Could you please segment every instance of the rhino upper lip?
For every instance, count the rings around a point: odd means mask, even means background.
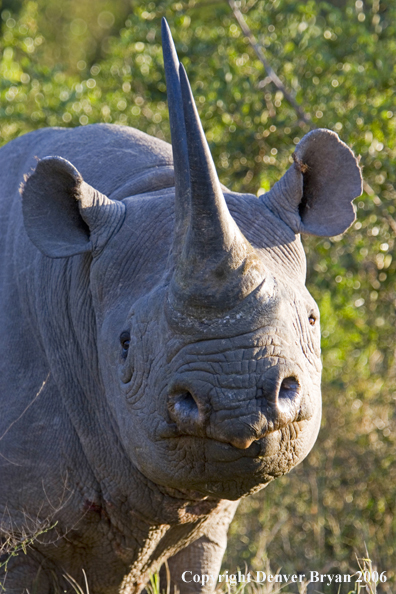
[[[201,442],[205,445],[206,449],[210,453],[219,461],[230,462],[243,458],[259,458],[263,452],[263,446],[267,437],[266,435],[259,439],[254,441],[249,447],[243,450],[236,447],[229,443],[217,440],[207,437],[201,437],[180,433],[176,430],[161,433],[161,438],[184,440],[193,440]]]
[[[217,461],[226,462],[232,462],[244,458],[258,459],[262,453],[262,447],[265,440],[265,436],[259,440],[255,440],[249,447],[243,450],[237,448],[231,444],[211,439],[207,439],[206,448],[207,454],[211,454]]]
[[[186,433],[182,433],[172,424],[167,431],[162,432],[160,437],[163,439],[182,440],[201,442],[205,449],[205,454],[218,462],[233,462],[245,458],[254,459],[267,458],[275,454],[279,451],[279,441],[271,444],[268,437],[278,435],[280,430],[270,431],[260,438],[252,442],[248,448],[244,449],[240,449],[227,442],[217,440],[207,437],[190,435]],[[294,441],[300,432],[303,421],[294,421],[288,425],[287,429],[289,433],[290,440]]]

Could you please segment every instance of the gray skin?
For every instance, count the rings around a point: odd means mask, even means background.
[[[333,236],[343,232],[354,220],[352,201],[361,191],[361,174],[353,153],[332,131],[312,131],[297,145],[292,166],[270,192],[259,197],[231,192],[220,186],[184,72],[180,70],[166,24],[163,33],[173,147],[130,128],[106,125],[40,130],[14,140],[0,150],[0,292],[0,536],[34,534],[47,527],[27,551],[10,560],[5,585],[9,594],[37,591],[41,594],[72,591],[66,573],[83,584],[82,568],[86,573],[91,594],[142,593],[151,573],[167,560],[171,581],[184,594],[214,592],[214,586],[182,582],[182,572],[218,574],[226,543],[226,533],[239,499],[289,471],[307,455],[316,440],[321,418],[319,312],[305,286],[306,264],[299,233]]]

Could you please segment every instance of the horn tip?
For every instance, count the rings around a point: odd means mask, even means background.
[[[165,17],[162,17],[161,22],[161,31],[163,43],[164,43],[164,41],[170,38],[171,38],[171,34],[170,30],[169,25]]]
[[[162,17],[161,27],[162,45],[164,56],[165,61],[171,60],[175,63],[177,69],[177,62],[178,64],[177,54],[172,35],[169,25],[165,17]]]
[[[161,22],[162,29],[169,30],[169,25],[166,18],[164,17],[162,17]]]

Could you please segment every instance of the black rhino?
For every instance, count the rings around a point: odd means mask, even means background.
[[[173,146],[128,127],[94,125],[73,129],[42,129],[14,140],[0,150],[1,199],[0,354],[0,527],[2,540],[53,526],[36,539],[27,552],[10,559],[5,584],[8,594],[71,592],[65,573],[82,583],[85,569],[91,594],[142,593],[151,573],[168,560],[171,581],[184,593],[213,592],[214,585],[182,581],[183,571],[217,575],[226,544],[226,532],[240,497],[258,490],[302,461],[314,444],[321,418],[319,312],[305,285],[306,263],[299,233],[331,237],[348,229],[355,217],[352,200],[361,193],[361,172],[352,151],[330,130],[316,130],[306,135],[295,149],[294,163],[271,191],[259,197],[231,192],[220,185],[184,70],[179,64],[169,30],[163,23],[163,43]]]

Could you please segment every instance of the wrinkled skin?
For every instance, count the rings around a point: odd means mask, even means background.
[[[151,573],[167,559],[172,582],[184,593],[212,593],[213,586],[182,582],[182,571],[218,574],[226,542],[226,533],[239,499],[289,471],[307,455],[316,440],[321,418],[319,321],[317,306],[305,287],[305,259],[299,232],[334,235],[349,227],[354,217],[351,201],[360,193],[361,175],[353,155],[334,133],[319,130],[304,138],[296,150],[296,162],[270,192],[260,198],[220,191],[216,181],[196,199],[195,176],[191,163],[191,194],[181,188],[179,157],[175,151],[175,181],[171,146],[129,128],[97,125],[71,130],[41,130],[19,138],[0,150],[1,201],[0,400],[0,536],[41,533],[26,554],[11,559],[5,584],[10,594],[32,591],[32,583],[41,594],[72,590],[65,573],[83,584],[82,569],[86,572],[91,594],[142,593]],[[40,160],[50,154],[61,158],[41,160],[23,187],[23,216],[18,188]],[[199,243],[213,222],[214,232]],[[207,159],[208,179],[213,180],[211,165]]]

